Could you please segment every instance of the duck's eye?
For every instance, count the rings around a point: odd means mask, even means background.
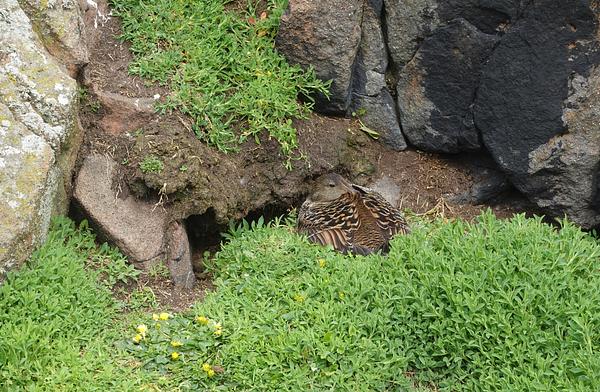
[[[328,185],[330,187],[335,187],[335,183],[330,182]]]

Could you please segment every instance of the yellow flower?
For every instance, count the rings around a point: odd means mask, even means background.
[[[213,377],[215,375],[215,371],[212,369],[208,370],[207,373],[208,377]]]
[[[177,352],[172,352],[171,355],[171,359],[173,360],[177,360],[179,358],[180,354]]]
[[[218,337],[219,336],[221,336],[223,331],[222,332],[222,327],[221,323],[216,323],[213,325],[214,331],[214,335]]]
[[[154,321],[158,321],[159,319],[159,315],[155,313],[152,315],[152,317]]]
[[[300,294],[295,294],[297,295],[293,295],[295,296],[293,297],[295,301],[300,303],[304,302],[305,298],[304,296]]]
[[[168,320],[170,316],[168,313],[164,312],[163,312],[159,314],[159,319],[162,320]]]
[[[196,316],[196,321],[201,324],[203,325],[207,325],[209,323],[209,319],[204,316],[198,316],[197,318]]]
[[[326,266],[326,260],[324,259],[319,259],[318,262],[320,267],[323,268]]]
[[[171,341],[170,343],[172,347],[179,347],[183,345],[182,342],[175,340]]]
[[[339,298],[342,299],[345,297],[345,293],[342,291],[341,290],[338,294]]]
[[[143,339],[143,336],[139,334],[136,334],[133,339],[133,340],[136,344],[141,342],[140,341]]]
[[[206,372],[208,372],[213,369],[212,368],[210,364],[206,363],[202,364],[202,370]]]
[[[147,331],[147,326],[143,324],[139,324],[136,329],[138,333],[142,335],[143,336],[145,336]]]

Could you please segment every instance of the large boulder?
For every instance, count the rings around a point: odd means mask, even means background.
[[[77,88],[75,80],[68,75],[64,67],[48,53],[38,36],[34,33],[30,20],[16,0],[0,0],[0,86],[0,280],[5,271],[23,262],[45,238],[52,214],[67,212],[72,172],[81,136],[77,118]]]
[[[474,124],[472,108],[484,64],[491,53],[497,40],[496,36],[483,33],[464,19],[458,19],[445,26],[439,28],[421,44],[415,56],[402,69],[399,75],[397,88],[398,106],[404,133],[412,145],[424,150],[452,153],[480,148],[479,133]]]
[[[383,10],[383,0],[364,0],[321,2],[301,0],[292,0],[282,18],[276,42],[277,48],[292,63],[301,65],[303,68],[314,67],[317,76],[323,80],[331,80],[330,98],[317,95],[315,109],[323,114],[346,115],[361,113],[360,120],[369,128],[378,133],[382,142],[395,150],[402,150],[406,148],[406,143],[401,131],[394,103],[386,82],[386,74],[388,67],[388,53],[386,47],[381,17]]]
[[[363,0],[336,0],[325,2],[319,2],[304,0],[291,0],[285,13],[282,17],[276,41],[277,48],[291,63],[298,64],[304,68],[314,67],[318,77],[323,80],[331,80],[330,99],[319,95],[316,100],[316,109],[324,113],[335,114],[344,114],[348,108],[351,97],[352,75],[361,37],[361,23],[363,11]]]
[[[597,204],[598,197],[599,125],[598,73],[596,69],[600,61],[600,43],[598,39],[598,11],[593,9],[589,1],[573,0],[562,2],[548,0],[532,3],[501,40],[484,71],[475,106],[475,119],[486,146],[500,166],[510,177],[515,186],[552,215],[559,216],[565,215],[585,227],[600,225],[600,210]]]

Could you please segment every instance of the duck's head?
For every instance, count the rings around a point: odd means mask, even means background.
[[[355,193],[357,192],[353,187],[351,183],[341,176],[335,173],[329,173],[318,178],[315,184],[312,192],[309,196],[307,200],[311,202],[327,202],[335,200],[344,194],[349,193]]]

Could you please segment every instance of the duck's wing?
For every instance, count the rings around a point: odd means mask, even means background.
[[[378,193],[368,188],[352,184],[354,188],[360,191],[360,195],[365,206],[373,216],[378,226],[382,231],[387,240],[397,234],[405,234],[410,232],[407,222],[400,210],[392,205]]]
[[[355,199],[350,195],[344,195],[331,203],[317,203],[305,202],[300,209],[298,219],[298,231],[307,235],[309,241],[323,245],[330,245],[337,250],[346,253],[352,250],[352,237],[354,233],[359,225],[359,220],[355,205]]]

